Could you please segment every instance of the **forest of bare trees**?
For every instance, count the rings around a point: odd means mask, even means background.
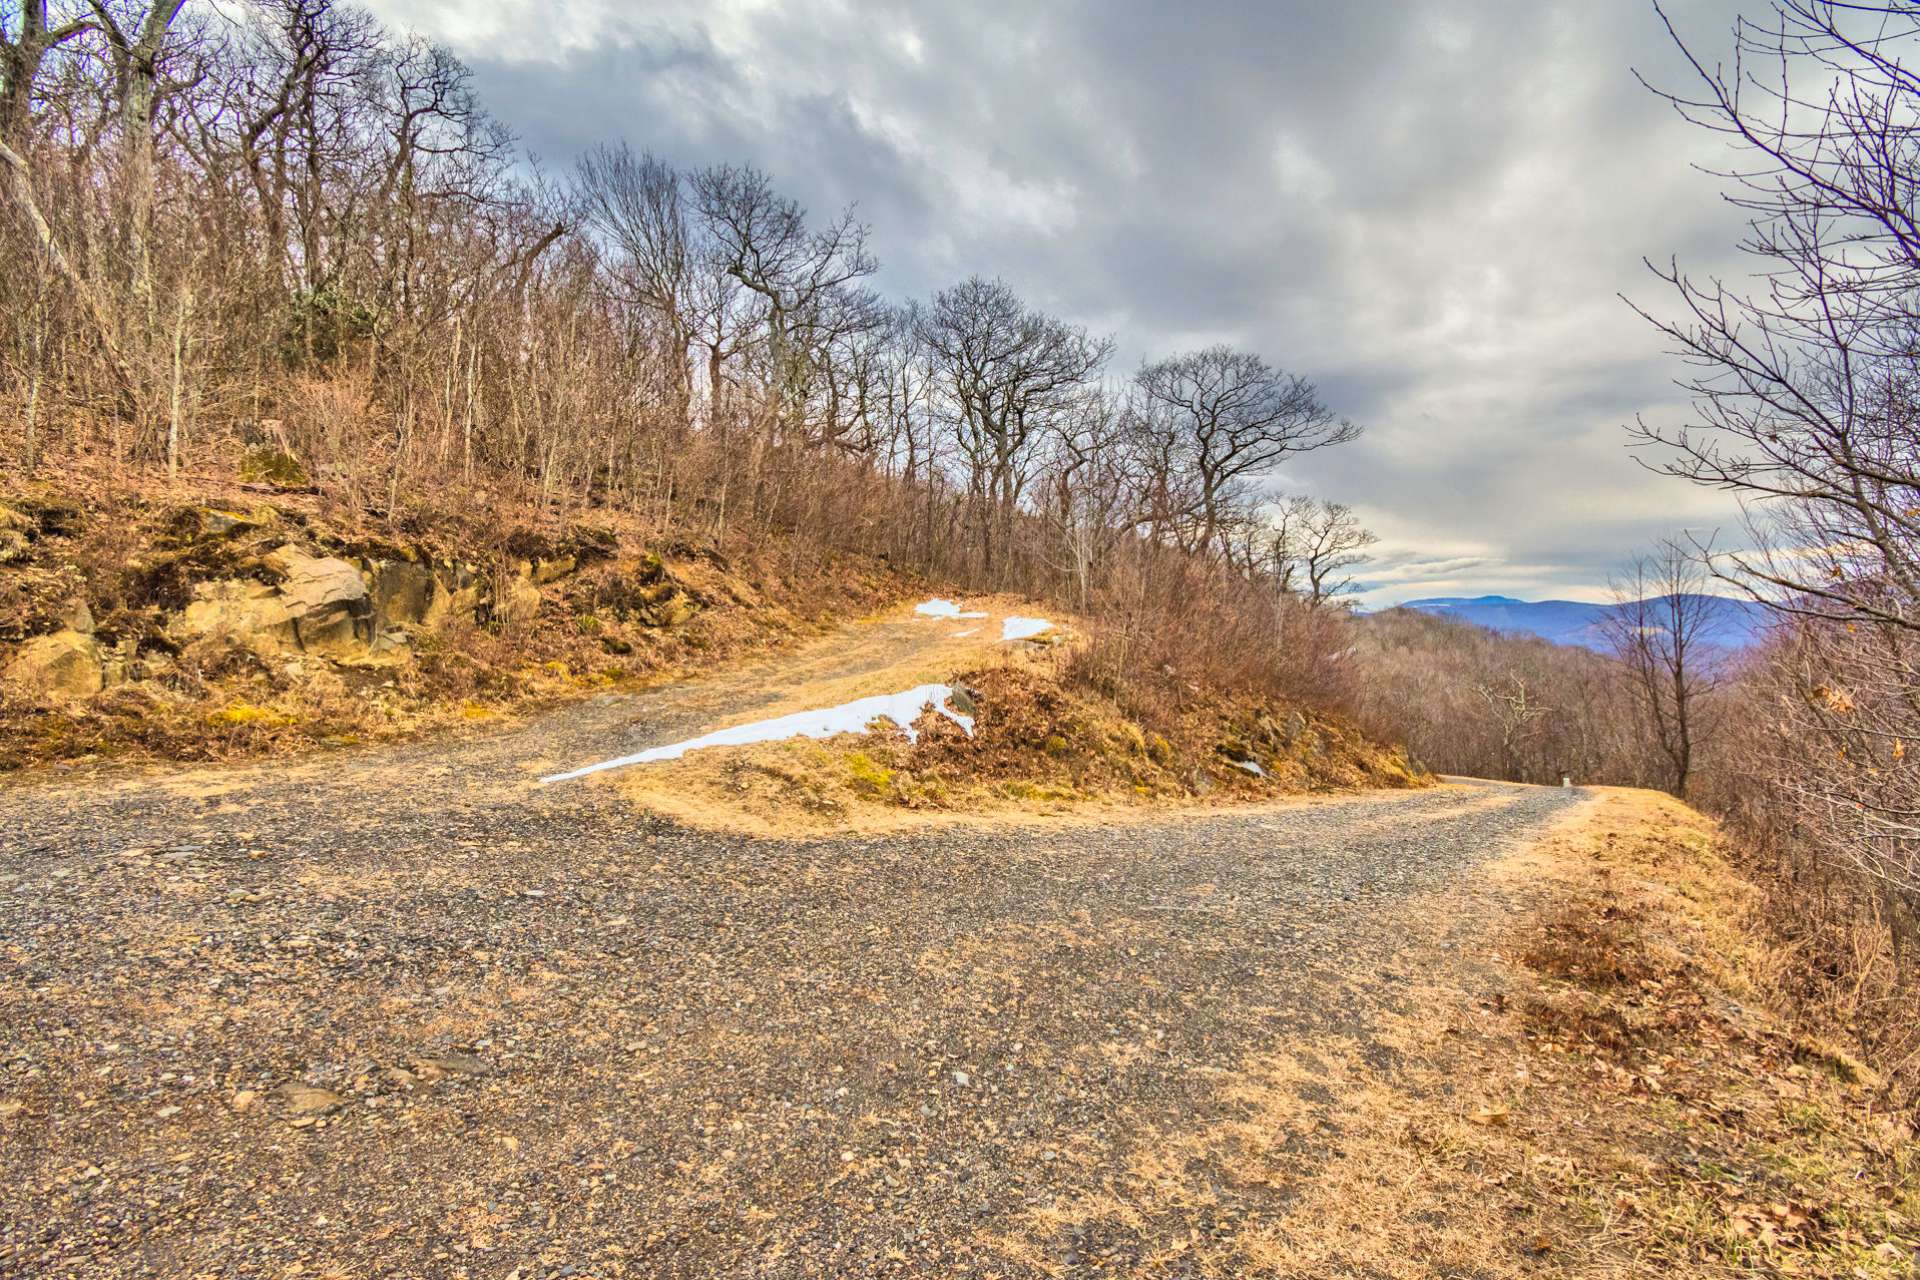
[[[448,51],[330,0],[260,0],[234,5],[28,2],[0,17],[0,159],[7,173],[0,227],[0,453],[27,474],[82,456],[171,472],[280,460],[334,500],[400,527],[436,505],[502,503],[555,515],[612,506],[692,537],[763,528],[873,553],[973,585],[1050,593],[1138,624],[1197,590],[1268,638],[1336,599],[1366,537],[1343,507],[1273,504],[1265,480],[1283,459],[1357,436],[1305,379],[1248,352],[1218,346],[1148,362],[1130,376],[1113,369],[1111,340],[1030,305],[1007,282],[974,276],[916,302],[877,294],[868,230],[851,211],[814,216],[757,169],[729,164],[684,171],[620,142],[594,149],[560,175],[540,170],[476,98],[468,71]]]
[[[1405,741],[1413,757],[1439,772],[1556,785],[1566,778],[1578,783],[1672,788],[1672,777],[1664,767],[1652,721],[1628,661],[1619,653],[1595,652],[1526,635],[1501,634],[1459,620],[1408,609],[1397,609],[1366,617],[1358,627],[1355,660],[1362,674],[1351,697],[1357,714],[1377,734]]]

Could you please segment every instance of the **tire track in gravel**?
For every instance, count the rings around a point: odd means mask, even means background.
[[[1223,1217],[1285,1215],[1285,1188],[1225,1185],[1207,1208],[1163,1206],[1097,1238],[1046,1226],[1045,1205],[1121,1184],[1146,1124],[1209,1124],[1230,1107],[1216,1080],[1248,1056],[1328,1034],[1357,1039],[1402,996],[1411,969],[1478,939],[1509,904],[1475,869],[1576,805],[1580,793],[1479,783],[1111,824],[1007,825],[793,842],[702,834],[641,817],[608,786],[530,789],[530,757],[612,755],[746,709],[737,695],[669,690],[569,709],[506,732],[283,767],[7,786],[0,800],[0,1275],[519,1276],[1049,1275],[1092,1264],[1135,1270],[1167,1240],[1220,1229]],[[286,1085],[327,1090],[326,1114],[298,1115]],[[881,664],[913,635],[876,632],[866,658]],[[1441,920],[1420,905],[1440,891],[1465,906]]]

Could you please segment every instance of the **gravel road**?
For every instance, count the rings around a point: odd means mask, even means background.
[[[0,795],[0,1276],[464,1276],[475,1277],[1130,1274],[1166,1238],[1230,1230],[1234,1216],[1285,1215],[1286,1187],[1221,1185],[1215,1205],[1100,1230],[1047,1226],[1046,1204],[1118,1183],[1146,1127],[1230,1111],[1214,1076],[1276,1043],[1365,1032],[1423,957],[1470,942],[1504,906],[1474,869],[1575,803],[1579,793],[1474,783],[1111,825],[953,827],[900,836],[779,843],[694,833],[642,817],[601,782],[533,788],[536,773],[666,740],[740,703],[695,690],[585,703],[499,733],[287,766],[13,782]],[[1443,919],[1424,907],[1439,890],[1468,905]]]

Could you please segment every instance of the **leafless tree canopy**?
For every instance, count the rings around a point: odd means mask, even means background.
[[[1666,768],[1663,786],[1677,796],[1686,796],[1698,748],[1718,731],[1719,717],[1713,696],[1730,656],[1715,651],[1712,638],[1719,600],[1705,591],[1712,579],[1702,563],[1687,547],[1668,540],[1640,559],[1614,585],[1614,605],[1601,624],[1614,653],[1625,668],[1638,703],[1650,726],[1650,737]]]
[[[1376,535],[1364,527],[1350,507],[1329,500],[1295,496],[1274,505],[1262,530],[1264,549],[1274,579],[1282,590],[1301,596],[1313,610],[1339,601],[1356,587],[1350,572],[1370,560],[1367,549],[1378,541]]]
[[[1677,265],[1656,269],[1682,303],[1678,318],[1651,318],[1689,363],[1698,419],[1690,426],[1640,425],[1641,441],[1673,451],[1672,473],[1751,498],[1756,526],[1785,542],[1778,553],[1726,556],[1729,577],[1784,607],[1837,618],[1920,627],[1911,605],[1919,591],[1920,473],[1916,471],[1914,396],[1920,300],[1920,233],[1913,221],[1920,142],[1920,88],[1909,65],[1920,33],[1920,5],[1783,0],[1764,16],[1737,25],[1730,62],[1713,62],[1680,45],[1696,75],[1692,87],[1661,91],[1686,120],[1725,136],[1741,159],[1724,173],[1729,200],[1752,216],[1743,245],[1764,284],[1747,290],[1684,275]]]
[[[1155,524],[1184,549],[1203,553],[1230,543],[1255,481],[1292,455],[1354,440],[1360,432],[1323,405],[1310,381],[1272,368],[1256,355],[1218,346],[1147,364],[1136,375],[1141,420],[1164,491],[1153,494]]]
[[[1748,213],[1755,284],[1692,279],[1675,264],[1657,270],[1679,300],[1678,316],[1653,320],[1689,364],[1696,419],[1689,425],[1640,424],[1639,441],[1665,451],[1667,471],[1744,497],[1757,550],[1714,556],[1716,572],[1777,609],[1783,621],[1759,662],[1711,699],[1728,724],[1723,765],[1701,776],[1702,790],[1795,897],[1795,936],[1833,980],[1825,992],[1856,1025],[1888,1027],[1889,1063],[1910,1076],[1920,1059],[1911,1013],[1916,986],[1911,947],[1920,937],[1920,778],[1909,755],[1920,728],[1920,413],[1920,228],[1913,219],[1920,196],[1920,5],[1908,0],[1875,3],[1781,0],[1736,26],[1724,61],[1677,42],[1694,72],[1690,85],[1656,87],[1686,119],[1725,138],[1735,159],[1722,175],[1729,200]],[[1664,616],[1620,639],[1676,777],[1689,777],[1689,694],[1698,665],[1683,656],[1686,617]],[[1675,560],[1663,554],[1654,576],[1671,582]]]
[[[781,192],[772,174],[730,163],[686,171],[618,141],[592,150],[556,177],[527,164],[451,52],[332,0],[31,0],[0,9],[0,396],[0,452],[28,471],[83,453],[137,467],[231,470],[262,449],[289,457],[325,497],[404,529],[414,512],[466,502],[522,503],[548,514],[619,506],[685,538],[779,529],[807,548],[851,547],[976,586],[1061,593],[1082,607],[1117,609],[1129,635],[1211,593],[1250,615],[1221,631],[1260,637],[1267,666],[1338,652],[1326,629],[1283,658],[1272,639],[1338,590],[1346,549],[1320,555],[1295,591],[1259,539],[1271,470],[1290,455],[1354,438],[1307,381],[1249,353],[1217,348],[1150,363],[1132,380],[1108,378],[1112,341],[1031,305],[1008,282],[972,277],[916,303],[879,296],[867,227],[851,209],[817,214]]]

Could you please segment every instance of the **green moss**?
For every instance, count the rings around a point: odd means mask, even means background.
[[[844,762],[845,770],[850,783],[857,792],[876,797],[884,797],[891,793],[894,776],[893,771],[881,765],[861,750],[847,753]]]
[[[248,448],[240,463],[238,473],[243,481],[269,484],[279,488],[306,488],[309,484],[309,477],[302,464],[290,453],[264,444]]]
[[[1045,739],[1042,745],[1043,752],[1048,756],[1057,758],[1066,754],[1068,747],[1067,739],[1059,734],[1050,734]]]
[[[208,718],[211,723],[226,725],[259,725],[269,727],[277,727],[293,723],[293,717],[272,709],[242,702],[236,702],[212,713]]]

